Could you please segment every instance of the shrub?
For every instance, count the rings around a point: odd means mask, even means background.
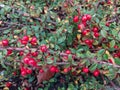
[[[36,88],[39,90],[43,90],[43,88],[46,90],[74,90],[85,90],[114,89],[118,90],[120,84],[119,80],[120,66],[120,29],[120,13],[119,9],[120,0],[39,0],[19,0],[12,0],[6,1],[2,0],[0,6],[0,30],[1,34],[0,39],[0,64],[1,68],[0,77],[0,81],[1,88],[9,88],[12,90],[16,89],[21,90],[32,90]]]

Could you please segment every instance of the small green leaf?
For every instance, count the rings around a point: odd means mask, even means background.
[[[105,30],[101,30],[101,32],[100,32],[103,37],[106,37],[107,36],[107,32]]]
[[[91,65],[89,69],[91,70],[89,71],[94,71],[97,67],[99,65],[95,63]]]
[[[50,59],[52,58],[48,58],[47,60],[47,64],[52,64],[53,62],[54,61]]]
[[[113,48],[115,44],[115,40],[112,40],[110,43],[110,47]]]
[[[116,64],[120,65],[120,59],[118,58],[116,58],[114,59]]]
[[[62,36],[64,37],[60,37],[58,40],[58,44],[59,44],[65,41],[66,37],[67,36]]]
[[[97,55],[101,55],[104,54],[105,50],[106,49],[102,49],[98,51],[97,54]]]

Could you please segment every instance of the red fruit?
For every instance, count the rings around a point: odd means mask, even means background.
[[[25,57],[23,60],[23,61],[25,64],[29,64],[30,58],[29,57]]]
[[[12,54],[12,50],[8,49],[7,52],[7,54],[8,56]]]
[[[86,39],[85,42],[85,44],[90,45],[91,45],[91,44],[90,40]]]
[[[82,18],[82,22],[86,22],[87,20],[87,18],[85,14]]]
[[[24,90],[31,90],[29,88],[25,87]]]
[[[42,73],[45,71],[42,69],[40,69],[39,72]]]
[[[81,70],[85,73],[88,73],[89,71],[90,70],[86,67],[85,67]]]
[[[2,40],[2,45],[4,46],[8,46],[9,42],[6,38],[5,40]]]
[[[31,58],[28,63],[30,63],[28,64],[34,67],[38,66],[37,65],[37,62],[32,58]]]
[[[21,40],[21,44],[26,45],[28,42],[24,40]]]
[[[74,16],[73,21],[73,22],[77,23],[79,20],[79,16]]]
[[[10,88],[12,85],[12,83],[10,82],[6,82],[6,87]]]
[[[87,19],[87,20],[91,20],[92,16],[89,14],[86,15]]]
[[[37,38],[36,37],[32,37],[31,42],[36,43],[37,43]]]
[[[28,75],[27,74],[27,73],[24,69],[22,72],[21,70],[21,75],[24,76]]]
[[[24,51],[20,51],[19,54],[21,56],[25,55],[24,54]]]
[[[28,36],[24,36],[22,39],[23,41],[27,41],[28,42],[29,41],[29,37]]]
[[[96,38],[99,37],[99,33],[95,32],[94,35]]]
[[[84,30],[82,33],[83,35],[87,35],[90,31],[89,28],[88,30]]]
[[[105,24],[108,28],[110,25],[110,23],[108,22]]]
[[[69,69],[68,71],[68,68],[64,68],[63,72],[66,73],[68,73]]]
[[[100,72],[97,68],[93,73],[94,76],[97,77],[100,75]]]
[[[34,52],[33,52],[30,54],[34,57],[37,57],[38,56],[38,52],[36,51]]]
[[[118,54],[116,53],[113,55],[116,59],[118,56]]]
[[[112,59],[108,59],[109,63],[112,63],[113,65],[113,63]]]
[[[41,52],[46,52],[47,50],[47,46],[46,45],[42,45],[40,48]]]
[[[50,72],[51,72],[55,73],[56,71],[56,67],[55,66],[51,66],[50,68]]]
[[[67,54],[71,54],[71,51],[70,50],[66,50],[65,53]]]
[[[29,53],[26,54],[26,56],[30,57],[31,55],[30,51]]]
[[[94,27],[93,30],[93,32],[98,32],[98,27]]]
[[[113,47],[116,49],[120,48],[116,45]]]
[[[78,29],[82,30],[84,28],[84,24],[78,24]]]
[[[82,23],[84,26],[85,28],[87,24],[86,22],[82,22]]]
[[[59,69],[57,67],[55,72],[58,73],[59,71]]]
[[[26,70],[27,74],[31,74],[32,72],[32,70],[30,69],[28,69]]]
[[[32,46],[33,44],[33,46],[37,44],[37,38],[36,37],[32,37],[31,41],[30,42]]]
[[[111,4],[111,0],[108,0],[107,3],[107,4]]]

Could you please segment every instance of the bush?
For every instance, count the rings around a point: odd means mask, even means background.
[[[120,0],[39,0],[12,0],[6,1],[2,0],[0,4],[0,51],[0,68],[1,66],[0,75],[0,87],[5,89],[16,90],[35,90],[33,89],[42,90],[102,90],[119,90],[120,83],[120,79],[119,75],[120,71],[120,22]]]

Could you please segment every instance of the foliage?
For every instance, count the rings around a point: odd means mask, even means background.
[[[25,89],[25,90],[38,88],[36,89],[41,90],[50,90],[52,87],[56,90],[97,90],[101,89],[110,90],[119,89],[120,83],[120,75],[119,77],[120,69],[120,8],[120,0],[24,0],[10,0],[6,1],[2,0],[0,3],[0,68],[1,66],[0,75],[0,88],[6,88],[8,87],[12,90],[16,88],[19,90]]]

